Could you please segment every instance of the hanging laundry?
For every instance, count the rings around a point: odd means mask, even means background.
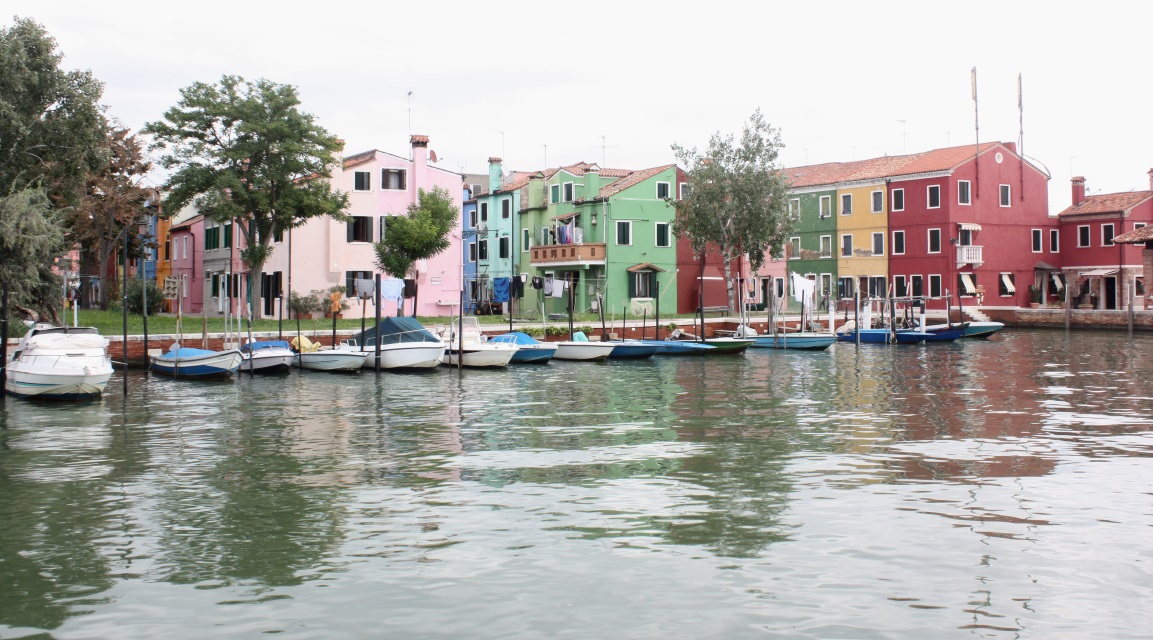
[[[399,301],[403,299],[404,287],[404,281],[396,278],[391,278],[387,279],[383,279],[381,283],[381,295],[384,300]]]
[[[816,282],[803,277],[795,273],[791,274],[791,283],[793,290],[795,300],[803,303],[810,300],[815,289]]]
[[[509,302],[510,286],[510,278],[504,277],[494,278],[494,289],[492,301],[498,303],[504,303]]]
[[[583,228],[577,227],[574,231],[574,243],[579,244],[583,244]]]
[[[535,276],[531,278],[531,285],[533,289],[540,290],[544,287],[544,277]]]
[[[414,298],[416,294],[417,287],[415,279],[404,279],[404,298]]]
[[[511,285],[511,289],[510,293],[512,297],[519,298],[524,298],[524,281],[520,275],[512,277]]]
[[[553,291],[554,279],[548,278],[543,280],[543,292],[545,296],[551,296]]]
[[[565,289],[567,288],[567,281],[553,278],[552,281],[551,293],[552,297],[560,298],[564,296]]]

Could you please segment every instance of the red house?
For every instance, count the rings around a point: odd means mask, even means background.
[[[949,294],[952,305],[1016,307],[1030,303],[1029,285],[1048,282],[1049,274],[1059,270],[1061,255],[1057,221],[1048,215],[1047,189],[1048,175],[1018,155],[1014,143],[992,142],[940,149],[893,159],[886,178],[889,199],[890,277],[897,295],[927,295],[938,299]],[[930,302],[930,308],[944,309],[945,299]]]
[[[198,214],[172,226],[170,230],[171,254],[171,274],[180,281],[179,298],[172,303],[174,312],[178,303],[183,314],[200,314],[203,310],[204,277],[203,270],[203,255],[204,221],[203,215]]]
[[[703,304],[704,308],[717,307],[728,307],[728,295],[725,280],[724,263],[715,247],[705,251],[703,262],[699,254],[694,253],[687,238],[678,236],[676,241],[677,287],[678,314],[694,313]],[[745,259],[741,258],[730,264],[733,279],[739,277],[746,283],[750,275],[749,262]],[[677,167],[677,198],[683,198],[689,186],[687,176],[684,170]],[[748,299],[737,295],[737,304]],[[747,296],[747,290],[741,294]]]
[[[1064,259],[1063,275],[1071,283],[1070,302],[1084,308],[1107,309],[1126,309],[1131,294],[1139,301],[1144,295],[1142,245],[1114,242],[1117,236],[1153,224],[1153,168],[1148,172],[1151,190],[1108,194],[1086,195],[1085,177],[1073,177],[1072,182],[1072,204],[1059,214],[1061,235],[1066,245],[1061,249]]]

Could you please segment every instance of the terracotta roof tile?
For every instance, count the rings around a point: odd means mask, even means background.
[[[1140,244],[1153,241],[1153,226],[1147,226],[1142,228],[1133,230],[1119,235],[1114,238],[1114,243],[1127,244]]]
[[[345,157],[343,160],[343,166],[345,169],[360,165],[370,161],[374,158],[377,151],[374,149]]]
[[[1087,197],[1085,201],[1078,205],[1069,207],[1059,213],[1060,217],[1107,213],[1119,213],[1130,209],[1153,196],[1153,191],[1134,191],[1130,192],[1092,195]]]
[[[792,188],[798,188],[845,183],[950,170],[970,160],[975,152],[973,144],[901,156],[886,156],[851,162],[838,162],[789,168],[785,170]],[[980,145],[980,153],[984,153],[995,147],[1005,148],[998,142],[990,142]]]
[[[601,188],[598,194],[600,198],[606,198],[616,194],[649,178],[671,168],[676,167],[672,164],[665,165],[631,172],[625,176]],[[601,174],[604,175],[603,169]]]

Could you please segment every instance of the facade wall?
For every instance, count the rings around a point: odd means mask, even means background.
[[[883,283],[887,282],[889,244],[885,184],[879,181],[874,183],[838,188],[836,196],[836,216],[837,229],[834,241],[834,252],[837,257],[837,267],[838,279],[852,278],[854,284],[851,291],[842,286],[838,287],[838,294],[855,291],[870,292],[870,278],[875,279],[873,290],[885,288]],[[846,257],[844,249],[846,236],[851,238],[851,250]],[[848,214],[843,210],[846,196],[851,200]],[[880,201],[876,211],[873,206],[874,193]]]
[[[799,239],[799,252],[790,251],[788,262],[788,272],[818,281],[819,298],[828,296],[835,299],[838,274],[836,188],[804,191],[790,194],[789,199],[799,204],[799,218],[795,220],[795,229],[791,237]],[[788,298],[789,309],[796,310],[800,306],[789,293]],[[822,248],[822,238],[828,243]],[[828,207],[822,212],[822,206]]]
[[[198,217],[185,223],[170,232],[171,248],[171,274],[180,280],[180,295],[173,312],[179,307],[183,314],[198,315],[204,311],[203,304],[204,281],[203,276],[203,233],[204,227],[202,218]]]

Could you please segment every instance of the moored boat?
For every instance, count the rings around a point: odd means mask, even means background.
[[[451,330],[444,336],[445,350],[442,362],[447,365],[480,368],[497,368],[507,366],[518,350],[517,344],[508,343],[497,343],[484,341],[480,330],[479,323],[475,317],[459,318],[455,328],[462,332],[458,335],[455,330]]]
[[[704,343],[715,348],[709,354],[722,355],[739,354],[744,352],[747,348],[753,344],[753,340],[733,337],[715,337],[713,338],[705,338]]]
[[[614,346],[608,357],[611,359],[641,359],[650,358],[658,352],[660,346],[649,344],[645,341],[633,340],[614,340],[608,342]]]
[[[914,344],[923,342],[931,335],[924,332],[904,330],[893,332],[889,328],[864,329],[860,330],[841,327],[836,335],[838,341],[845,342],[856,342],[858,332],[860,336],[860,342],[871,344]]]
[[[806,332],[795,332],[793,333],[783,333],[775,335],[759,335],[753,338],[754,342],[751,346],[755,348],[767,348],[801,350],[825,350],[836,341],[836,336],[828,333]]]
[[[240,349],[244,358],[240,371],[248,371],[256,373],[265,373],[284,372],[289,370],[293,364],[295,355],[291,349],[288,342],[283,340],[258,340],[244,344]]]
[[[108,341],[93,327],[57,327],[38,323],[22,339],[5,366],[8,393],[17,397],[62,400],[79,400],[99,397],[103,392],[113,371],[108,350]]]
[[[513,344],[517,346],[517,351],[510,360],[510,364],[521,364],[532,363],[541,364],[549,362],[555,354],[558,348],[556,343],[540,342],[523,332],[511,332],[490,338],[489,342],[498,344],[503,343]]]
[[[235,349],[217,351],[184,347],[179,346],[179,343],[174,343],[168,351],[162,354],[150,356],[150,370],[160,374],[181,378],[215,378],[228,377],[238,370],[243,359],[241,352]]]
[[[657,355],[685,356],[688,355],[701,355],[706,354],[715,349],[715,347],[699,342],[683,340],[644,340],[645,343],[657,346]]]

